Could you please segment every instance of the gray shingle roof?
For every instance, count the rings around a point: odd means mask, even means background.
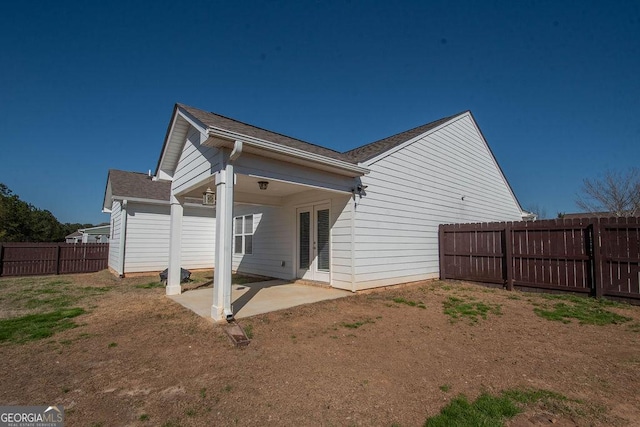
[[[156,200],[164,200],[169,201],[170,197],[170,193],[171,183],[162,181],[153,181],[147,174],[111,169],[108,178],[111,183],[111,188],[112,196],[117,197],[136,198]]]
[[[193,107],[188,106],[181,104],[177,105],[185,110],[206,126],[219,128],[230,131],[264,140],[285,146],[302,150],[308,152],[343,161],[351,162],[350,158],[337,151],[290,137],[251,125],[217,114],[203,111]]]
[[[440,119],[432,122],[385,138],[365,145],[343,153],[356,162],[363,162],[370,159],[420,135],[442,124],[463,113],[462,113]]]
[[[425,132],[430,130],[463,113],[453,115],[374,142],[343,153],[317,145],[276,133],[226,117],[182,104],[176,104],[186,111],[199,121],[206,126],[219,128],[305,151],[356,164],[370,159]]]

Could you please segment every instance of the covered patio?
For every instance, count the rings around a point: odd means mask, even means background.
[[[278,279],[267,281],[250,283],[241,285],[233,284],[231,288],[231,307],[236,319],[244,318],[297,306],[345,297],[353,294],[349,291],[303,284]],[[202,288],[192,290],[176,295],[168,296],[173,300],[202,317],[213,320],[211,316],[211,300],[213,293],[212,288]]]
[[[165,293],[178,301],[190,301],[198,313],[205,313],[204,305],[208,305],[208,315],[216,321],[255,314],[261,310],[271,311],[298,304],[295,295],[308,294],[302,303],[342,296],[344,292],[293,284],[295,278],[321,282],[331,287],[353,291],[352,251],[351,240],[343,237],[351,235],[354,204],[361,177],[370,171],[351,162],[340,153],[257,128],[211,113],[207,113],[177,104],[159,163],[158,178],[172,181],[170,200],[171,209],[168,282]],[[185,202],[200,198],[215,204],[215,240],[209,243],[215,247],[214,274],[214,291],[177,297],[182,291],[179,278],[182,241],[193,236],[182,236],[183,209]],[[259,285],[232,287],[231,271],[279,278],[285,282],[277,284],[265,284],[257,291]],[[258,309],[265,297],[269,302],[264,309]],[[340,243],[333,243],[336,235],[342,236]],[[276,305],[281,299],[283,306]]]

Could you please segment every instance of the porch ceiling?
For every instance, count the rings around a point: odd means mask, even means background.
[[[247,175],[236,174],[236,181],[234,191],[235,202],[240,203],[276,205],[280,204],[284,198],[309,189],[309,187],[299,184]],[[215,184],[212,182],[205,182],[200,186],[183,195],[188,199],[197,200],[202,200],[202,194],[208,187],[215,191]],[[268,186],[266,190],[259,190],[258,181],[268,181]]]

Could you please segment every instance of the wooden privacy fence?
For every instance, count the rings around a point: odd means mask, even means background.
[[[510,290],[516,287],[577,292],[599,297],[603,296],[627,299],[640,302],[640,218],[595,218],[546,220],[531,222],[514,222],[441,225],[439,229],[440,275],[441,279],[456,279],[503,284]]]
[[[0,276],[17,276],[59,274],[93,272],[107,269],[109,245],[105,243],[76,244],[64,243],[0,243]]]

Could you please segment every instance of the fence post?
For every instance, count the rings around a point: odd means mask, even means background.
[[[3,274],[4,255],[4,247],[0,242],[0,276],[4,275]]]
[[[444,249],[444,235],[445,237],[444,229],[444,225],[440,223],[439,228],[439,233],[438,231],[439,237],[438,239],[439,243],[439,264],[440,276],[440,280],[444,280],[446,278],[445,269],[445,264],[444,260],[445,256]]]
[[[57,244],[56,251],[56,260],[55,258],[56,266],[56,270],[55,274],[58,275],[60,274],[60,260],[61,244]]]
[[[592,285],[594,288],[596,298],[601,298],[604,293],[604,284],[602,278],[602,255],[601,226],[599,218],[595,218],[591,224],[592,236],[592,252],[593,274],[593,281]]]
[[[502,250],[503,256],[503,262],[505,263],[506,277],[506,282],[507,290],[513,291],[513,264],[512,243],[511,245],[512,237],[512,229],[511,222],[507,222],[505,225],[504,232],[503,246]]]

